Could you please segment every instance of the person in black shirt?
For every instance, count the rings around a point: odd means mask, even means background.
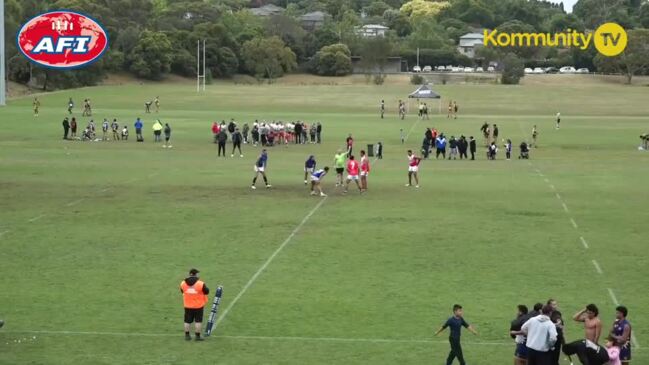
[[[65,117],[62,123],[63,128],[64,130],[64,134],[63,139],[68,139],[68,135],[70,127],[70,125],[67,117]]]
[[[226,157],[226,150],[225,148],[228,137],[225,129],[221,129],[219,133],[217,134],[218,150],[218,156],[221,156],[221,152],[223,153],[223,157]]]
[[[548,299],[547,304],[552,308],[552,312],[549,316],[551,321],[555,324],[557,333],[557,340],[555,346],[551,351],[551,365],[559,365],[560,358],[561,352],[561,346],[566,344],[565,337],[563,331],[564,326],[564,322],[562,318],[562,313],[558,309],[558,305],[557,301],[553,299]]]
[[[377,159],[382,159],[383,157],[383,147],[382,142],[378,142],[377,145]]]
[[[469,145],[471,156],[472,154],[471,160],[475,160],[475,154],[477,150],[476,141],[473,136],[470,136],[469,141]]]
[[[460,159],[468,159],[467,152],[468,147],[468,143],[466,140],[465,136],[461,135],[459,140],[458,143],[459,155],[460,153]]]
[[[302,129],[303,127],[301,122],[296,122],[295,126],[294,127],[295,139],[295,143],[297,144],[301,144],[302,142]]]
[[[493,141],[496,142],[497,142],[498,137],[499,133],[499,130],[496,124],[493,124]]]
[[[463,355],[460,340],[462,326],[466,328],[475,335],[478,335],[474,328],[465,321],[463,317],[463,309],[461,305],[455,304],[453,307],[453,316],[450,317],[435,334],[436,335],[440,334],[445,329],[448,327],[450,328],[449,340],[451,348],[445,364],[451,365],[457,356],[460,365],[466,365]]]
[[[233,147],[231,157],[234,157],[234,153],[237,148],[239,151],[240,157],[244,157],[243,156],[241,149],[241,143],[243,139],[241,132],[240,132],[238,127],[237,127],[232,134],[231,139],[232,137]]]
[[[319,145],[321,142],[321,140],[322,126],[320,122],[318,122],[316,128],[316,140]]]

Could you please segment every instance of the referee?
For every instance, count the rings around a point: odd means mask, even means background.
[[[208,301],[209,290],[205,283],[198,278],[199,271],[196,269],[191,269],[189,272],[189,277],[185,278],[180,284],[180,290],[183,295],[184,313],[184,322],[185,340],[189,341],[191,340],[190,331],[190,324],[194,321],[195,329],[195,341],[204,341],[201,337],[201,328],[203,317],[204,306]]]

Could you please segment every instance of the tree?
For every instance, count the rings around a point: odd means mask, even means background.
[[[504,84],[518,84],[521,78],[524,77],[524,64],[522,60],[512,53],[508,53],[502,60],[503,69],[501,82]]]
[[[390,8],[392,7],[383,1],[379,0],[373,2],[369,5],[363,8],[363,10],[367,15],[372,16],[383,16],[384,12],[386,11],[392,9]]]
[[[595,57],[594,62],[597,67],[598,71],[605,72],[610,72],[623,73],[627,79],[627,83],[631,83],[633,76],[645,72],[649,71],[649,29],[635,29],[627,31],[628,37],[627,47],[623,53],[614,57],[607,57],[599,54]]]
[[[416,18],[413,22],[413,32],[407,37],[407,41],[410,48],[414,49],[419,48],[424,48],[435,49],[442,48],[450,44],[449,40],[446,35],[444,29],[432,18]]]
[[[172,58],[171,54],[173,50],[171,43],[164,33],[145,30],[141,34],[137,44],[133,49],[129,56],[130,64],[130,70],[139,77],[155,80],[161,79],[170,69]]]
[[[259,79],[266,78],[271,80],[293,70],[297,67],[295,53],[289,48],[285,44],[278,36],[266,38],[258,37],[244,43],[242,50],[242,58],[244,62],[245,69],[251,74]]]
[[[504,23],[496,27],[497,30],[502,33],[534,33],[536,30],[532,25],[524,23],[518,20],[512,20]],[[520,57],[529,59],[533,57],[540,49],[539,47],[531,46],[513,46],[508,49]]]
[[[388,58],[394,50],[394,46],[388,37],[376,37],[374,38],[368,38],[363,40],[359,48],[359,55],[361,59],[360,63],[366,75],[376,74],[380,76],[384,75],[385,66],[388,62]],[[378,77],[381,81],[385,78],[382,77]]]
[[[433,17],[439,14],[443,10],[450,7],[452,3],[445,1],[438,1],[440,2],[421,0],[412,0],[404,4],[403,4],[400,10],[404,15],[411,17]]]
[[[555,14],[549,21],[549,32],[560,32],[565,31],[569,29],[575,30],[579,32],[583,32],[585,28],[583,22],[578,17],[573,14]]]
[[[632,28],[633,24],[629,16],[628,0],[580,0],[575,5],[573,9],[573,14],[582,19],[586,27],[590,29],[595,29],[600,25],[607,22],[615,22],[626,28]]]
[[[325,46],[315,55],[313,65],[314,65],[313,69],[317,74],[325,76],[343,76],[351,73],[352,71],[351,53],[348,47],[343,44],[335,44],[333,45]]]
[[[387,10],[383,13],[383,19],[386,26],[395,31],[396,35],[400,37],[405,37],[412,33],[412,26],[410,22],[409,17],[397,10],[391,9]]]
[[[642,5],[639,11],[638,19],[641,25],[645,28],[649,28],[649,2],[647,2]]]

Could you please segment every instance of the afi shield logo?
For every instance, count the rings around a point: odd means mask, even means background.
[[[98,22],[86,15],[76,12],[64,10],[60,10],[40,14],[26,22],[17,34],[17,45],[20,50],[29,60],[42,66],[59,69],[69,69],[82,67],[98,60],[108,47],[108,34]]]

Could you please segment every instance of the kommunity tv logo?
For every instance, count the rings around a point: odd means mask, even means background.
[[[599,53],[605,56],[612,57],[621,54],[627,46],[628,38],[626,31],[620,25],[610,22],[601,25],[593,32],[584,33],[569,29],[565,32],[553,33],[511,33],[501,32],[497,29],[489,31],[484,29],[483,45],[487,47],[550,47],[577,48],[583,50],[588,49],[592,43]]]

